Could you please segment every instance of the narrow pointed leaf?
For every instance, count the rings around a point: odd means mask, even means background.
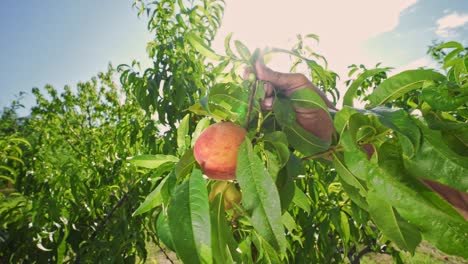
[[[193,167],[196,163],[196,161],[194,157],[193,149],[189,149],[191,150],[186,151],[179,161],[175,166],[175,174],[178,180],[188,175],[191,172]]]
[[[240,87],[231,83],[219,83],[212,87],[209,92],[208,97],[208,102],[210,111],[214,114],[226,117],[223,119],[228,119],[236,121],[244,122],[246,117],[248,106],[248,102],[249,94],[247,90]],[[257,106],[254,106],[252,116],[260,109]]]
[[[172,236],[170,232],[169,223],[168,225],[167,215],[163,212],[161,212],[158,217],[156,221],[156,229],[158,238],[163,242],[166,247],[173,251],[175,251],[174,242],[173,244]]]
[[[249,61],[251,56],[251,54],[248,48],[241,42],[237,40],[235,40],[234,43],[237,50],[240,55],[244,60]]]
[[[296,184],[295,187],[293,199],[293,203],[298,207],[304,210],[305,212],[310,213],[311,210],[310,205],[310,200],[306,195]]]
[[[172,162],[173,163],[178,162],[178,158],[172,155],[169,155],[158,154],[154,155],[142,155],[134,157],[133,158],[129,160],[129,162],[137,166],[146,168],[153,169],[157,168],[163,164],[168,162]]]
[[[455,41],[452,41],[444,43],[440,45],[435,49],[439,50],[447,48],[452,48],[464,50],[464,49],[463,45]]]
[[[295,113],[292,107],[291,102],[287,99],[281,98],[277,98],[278,101],[274,103],[274,110],[276,119],[281,126],[288,139],[289,144],[306,156],[314,154],[328,149],[331,143],[322,140],[311,133],[307,131],[303,128],[296,122]]]
[[[370,104],[367,106],[377,106],[393,100],[400,97],[409,92],[415,89],[421,88],[425,81],[430,80],[439,82],[444,80],[445,76],[439,73],[432,70],[409,70],[400,73],[387,79],[380,84],[369,96]]]
[[[392,109],[384,107],[377,107],[367,111],[375,114],[381,123],[397,132],[398,138],[403,149],[404,154],[408,157],[412,157],[418,150],[420,145],[421,139],[421,133],[417,125],[413,121],[406,111],[399,109]]]
[[[419,150],[413,158],[409,159],[405,159],[405,166],[409,173],[417,177],[433,180],[452,187],[464,192],[468,192],[468,158],[457,154],[447,146],[444,142],[442,134],[440,131],[431,130],[421,123],[419,126],[423,132],[423,138],[421,146]]]
[[[188,33],[185,37],[196,50],[206,57],[217,61],[221,60],[223,57],[217,54],[208,46],[205,43],[201,38],[192,33]]]
[[[298,107],[311,108],[320,108],[328,112],[328,108],[325,102],[320,96],[318,93],[310,89],[300,89],[290,94],[290,99],[293,104],[294,105]]]
[[[468,254],[466,250],[468,246],[468,237],[466,233],[468,229],[468,223],[455,209],[439,196],[426,187],[424,184],[406,173],[403,167],[403,163],[398,147],[385,142],[379,149],[379,167],[375,165],[372,171],[373,176],[370,183],[377,194],[383,199],[396,209],[399,214],[406,220],[414,225],[421,231],[423,238],[431,243],[441,250],[447,253],[461,256],[467,258]]]
[[[201,171],[195,169],[190,178],[182,184],[175,188],[171,201],[168,208],[168,221],[171,234],[178,257],[185,263],[212,263],[211,236],[211,229],[208,194]]]
[[[421,235],[417,227],[407,222],[399,217],[392,207],[383,199],[373,191],[368,193],[367,200],[369,206],[368,210],[376,225],[383,233],[386,236],[400,248],[410,252],[413,254],[415,249],[421,240]]]
[[[213,256],[216,263],[240,263],[240,257],[238,252],[236,251],[237,245],[230,228],[227,223],[224,207],[224,200],[221,194],[218,194],[212,202],[210,212],[211,216],[212,232],[212,240]]]
[[[343,98],[343,106],[353,106],[353,101],[356,96],[356,93],[358,89],[361,85],[366,79],[382,72],[385,72],[391,68],[375,68],[377,69],[367,70],[358,76],[356,80],[355,79],[347,90]]]
[[[274,248],[281,254],[285,253],[286,247],[286,242],[284,230],[281,219],[281,205],[277,188],[271,177],[265,168],[262,161],[254,152],[250,140],[247,138],[241,145],[238,152],[238,160],[236,172],[238,181],[243,193],[242,202],[243,206],[250,215],[252,224],[257,232]]]
[[[421,98],[429,104],[433,109],[443,111],[451,111],[455,110],[459,107],[466,104],[468,101],[468,94],[464,94],[454,95],[454,90],[458,87],[448,84],[442,84],[437,86],[435,85],[424,87],[422,90]]]
[[[146,197],[144,202],[137,208],[133,214],[133,216],[136,216],[144,213],[158,206],[162,205],[163,201],[162,193],[161,192],[162,188],[166,182],[169,177],[165,177],[151,193]]]
[[[334,152],[334,166],[342,182],[343,187],[352,201],[362,208],[367,210],[367,203],[365,199],[367,195],[367,191],[363,184],[359,181],[345,165],[342,159]]]
[[[205,117],[200,120],[199,120],[195,129],[192,135],[191,147],[193,147],[196,141],[202,132],[210,125],[210,121],[209,118]]]
[[[177,130],[177,139],[178,153],[180,154],[184,153],[187,148],[187,140],[189,128],[189,124],[190,116],[188,113],[181,121]]]

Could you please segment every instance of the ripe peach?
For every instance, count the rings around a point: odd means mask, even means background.
[[[194,148],[194,155],[196,160],[202,168],[204,174],[211,179],[228,180],[235,179],[235,174],[237,162],[237,155],[240,144],[244,141],[246,134],[245,129],[231,122],[222,122],[209,126],[199,137],[195,143]]]
[[[224,206],[225,210],[229,210],[233,208],[235,203],[236,204],[240,204],[242,198],[242,194],[241,193],[236,187],[234,183],[225,181],[218,181],[212,185],[211,190],[209,196],[209,201],[213,201],[217,194],[221,193],[223,194]]]

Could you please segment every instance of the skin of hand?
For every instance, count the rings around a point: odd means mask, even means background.
[[[336,110],[332,103],[327,99],[324,93],[310,82],[303,74],[293,73],[282,73],[274,71],[269,68],[262,63],[258,61],[254,64],[257,79],[264,81],[265,97],[261,103],[262,108],[268,111],[273,109],[274,93],[276,91],[287,96],[300,89],[311,89],[318,93],[330,109]],[[325,110],[318,108],[309,108],[295,107],[296,116],[296,120],[304,129],[325,141],[330,142],[334,131],[333,121]],[[247,79],[252,70],[247,68],[244,73],[244,78]]]
[[[262,109],[268,111],[272,110],[275,96],[275,91],[289,97],[294,92],[300,89],[311,89],[319,94],[329,108],[336,111],[337,110],[321,90],[316,87],[307,77],[302,74],[296,73],[282,73],[274,71],[267,67],[264,63],[258,61],[254,64],[257,79],[265,82],[264,86],[265,90],[265,97],[261,102]],[[304,129],[325,141],[330,142],[333,134],[335,131],[332,120],[329,115],[325,110],[317,108],[312,109],[308,108],[295,107],[296,116],[296,120]],[[420,179],[425,185],[440,195],[444,199],[454,206],[467,221],[468,219],[468,194],[437,182],[425,179]],[[375,151],[373,145],[369,144],[363,146],[363,150],[367,152],[369,160]],[[248,76],[252,73],[252,69],[245,69],[243,78],[248,80]]]

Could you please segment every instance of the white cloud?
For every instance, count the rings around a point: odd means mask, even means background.
[[[328,1],[308,0],[292,0],[288,1],[262,0],[253,1],[248,0],[227,1],[222,26],[212,47],[224,54],[223,40],[230,32],[234,32],[233,39],[239,39],[251,48],[275,47],[288,48],[295,42],[297,34],[306,34],[313,33],[320,36],[320,46],[313,46],[317,51],[326,57],[329,63],[329,68],[337,72],[342,78],[342,82],[346,81],[347,66],[353,63],[362,63],[372,66],[378,62],[375,58],[371,58],[362,47],[365,41],[382,33],[394,30],[398,25],[401,12],[414,5],[418,0],[396,0],[392,1],[376,0],[347,1],[333,0]],[[289,67],[286,59],[282,58],[274,61],[269,65],[276,69],[282,71],[287,71]]]
[[[449,14],[442,17],[436,21],[437,25],[436,34],[440,36],[440,37],[447,38],[451,37],[454,33],[454,29],[458,28],[468,23],[468,14],[459,14],[456,12]]]

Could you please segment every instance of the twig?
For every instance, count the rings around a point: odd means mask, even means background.
[[[372,252],[371,245],[367,245],[364,249],[361,250],[358,254],[353,260],[352,262],[351,260],[351,264],[358,264],[360,263],[360,259],[366,254]]]
[[[350,260],[351,264],[359,264],[361,259],[365,254],[373,252],[383,254],[389,254],[388,252],[380,250],[379,252],[373,250],[372,247],[376,245],[376,240],[372,240],[372,244],[368,245],[359,252],[356,256],[357,257],[352,258],[352,254],[351,256],[348,252],[348,257]],[[389,241],[388,241],[383,244],[386,246],[391,242]],[[354,253],[356,248],[354,246],[354,250],[353,255]]]
[[[306,157],[302,158],[302,160],[306,160],[320,158],[325,158],[331,154],[335,152],[338,152],[342,150],[341,146],[333,146],[328,149],[328,150],[317,153]]]
[[[93,240],[96,236],[97,234],[103,227],[112,216],[116,209],[120,207],[128,197],[129,191],[127,191],[118,202],[111,210],[101,222],[92,234],[89,240]]]
[[[160,250],[161,251],[162,251],[166,258],[170,263],[174,264],[173,260],[172,260],[166,252],[160,245],[157,241],[156,244]]]
[[[168,261],[173,264],[175,263],[173,261],[166,252],[161,246],[159,242],[160,239],[155,236],[152,231],[147,228],[145,224],[144,226],[149,235],[151,239],[163,253]]]
[[[340,209],[346,205],[350,200],[349,196],[339,207]],[[347,212],[346,213],[345,211],[343,212],[347,214]],[[348,215],[351,217],[349,214]]]
[[[87,242],[85,244],[90,242],[91,241],[96,237],[98,233],[104,226],[112,216],[115,211],[121,206],[128,197],[129,191],[127,191],[119,200],[116,205],[112,208],[106,216],[99,224],[91,235]],[[80,263],[80,251],[82,250],[79,250],[76,257],[75,263]]]
[[[247,132],[249,129],[250,119],[251,113],[253,106],[255,95],[257,87],[257,81],[254,81],[253,85],[252,86],[252,90],[249,99],[248,110],[247,114],[246,127]]]

